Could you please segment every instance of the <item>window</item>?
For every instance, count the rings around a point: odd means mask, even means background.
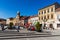
[[[39,19],[40,21],[40,16]]]
[[[57,18],[60,22],[60,15],[58,13]]]
[[[57,19],[60,19],[60,14],[58,14],[57,17]]]
[[[49,20],[49,15],[47,17]]]
[[[40,18],[43,20],[43,17]]]
[[[51,18],[53,19],[53,14],[51,14]]]
[[[49,14],[49,9],[47,11]]]
[[[60,19],[59,20],[60,22]]]
[[[44,19],[46,19],[46,16],[44,16]]]
[[[51,12],[53,12],[53,8],[51,8]]]
[[[44,10],[44,13],[46,13],[46,10]]]
[[[49,27],[52,28],[53,28],[53,24],[50,24]]]
[[[42,13],[43,15],[43,10]]]
[[[40,16],[40,11],[39,14]]]
[[[57,24],[57,27],[60,27],[60,24]]]

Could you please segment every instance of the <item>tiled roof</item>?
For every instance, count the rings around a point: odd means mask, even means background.
[[[24,16],[20,18],[20,20],[24,20],[30,18],[26,16]]]
[[[15,18],[11,17],[8,19],[12,20]]]
[[[29,19],[34,17],[35,16],[30,16]]]
[[[0,21],[6,21],[6,19],[0,18]]]
[[[56,11],[60,11],[60,8],[57,8]]]
[[[29,19],[32,18],[38,17],[38,15],[33,15],[35,16],[30,16]]]
[[[37,17],[37,15],[33,15],[35,16],[20,16],[19,20],[27,20],[31,18]],[[8,19],[13,20],[15,19],[12,17]]]
[[[52,4],[45,7],[38,9],[40,10],[53,5],[60,5],[58,2],[56,2]]]

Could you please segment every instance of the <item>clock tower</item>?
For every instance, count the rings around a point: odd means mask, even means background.
[[[17,11],[16,22],[16,23],[20,23],[20,13],[21,12]]]
[[[17,15],[16,18],[19,19],[20,19],[20,13],[21,12],[17,11]]]

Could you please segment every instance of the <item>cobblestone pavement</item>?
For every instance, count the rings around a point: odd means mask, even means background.
[[[24,30],[20,30],[20,32],[18,32],[15,30],[5,30],[3,33],[0,29],[0,40],[59,40],[60,39],[60,35],[52,35],[49,33],[44,33],[46,32],[42,33],[44,32],[40,33],[42,32],[31,31],[27,31],[25,28]]]

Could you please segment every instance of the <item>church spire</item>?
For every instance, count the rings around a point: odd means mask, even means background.
[[[17,10],[17,15],[21,16],[20,15],[20,12],[18,11]]]
[[[20,17],[20,13],[21,12],[17,11],[17,16],[15,17],[19,19]]]

